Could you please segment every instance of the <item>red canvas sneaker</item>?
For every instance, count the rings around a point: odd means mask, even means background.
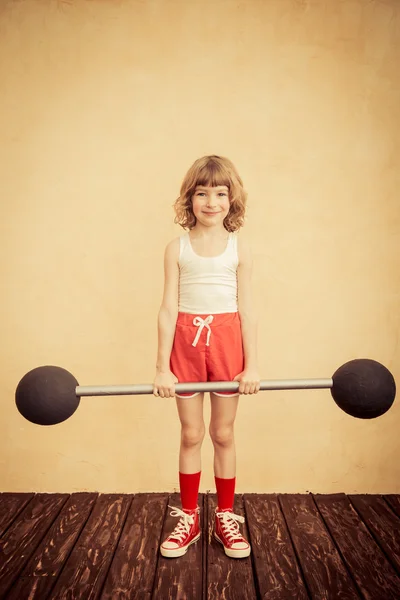
[[[215,514],[215,525],[214,536],[224,547],[225,554],[230,557],[235,558],[242,558],[247,557],[251,554],[251,549],[250,545],[242,535],[239,530],[239,523],[244,523],[245,521],[244,517],[235,514],[228,509],[221,511],[217,507]]]
[[[199,517],[200,511],[199,507],[193,510],[182,510],[176,507],[169,506],[172,510],[169,516],[177,517],[181,517],[177,525],[173,531],[160,546],[160,551],[163,557],[178,557],[184,555],[187,551],[190,545],[196,542],[200,537]]]

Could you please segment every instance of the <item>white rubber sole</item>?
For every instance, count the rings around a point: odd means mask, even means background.
[[[171,549],[164,548],[161,544],[160,551],[162,556],[169,558],[174,558],[182,556],[187,553],[189,546],[198,541],[201,535],[200,532],[188,545],[181,548]]]
[[[238,550],[240,549],[229,549],[224,546],[222,541],[215,532],[214,536],[217,541],[223,545],[225,553],[228,557],[235,558],[244,558],[248,557],[251,553],[251,549],[250,545],[247,549]]]

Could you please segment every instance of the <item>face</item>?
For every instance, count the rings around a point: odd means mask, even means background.
[[[228,215],[230,207],[229,195],[229,191],[227,186],[208,187],[204,186],[197,186],[192,199],[193,212],[197,221],[206,226],[223,225],[224,218]]]

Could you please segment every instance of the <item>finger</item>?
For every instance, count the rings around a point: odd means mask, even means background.
[[[159,389],[155,388],[153,390],[154,397],[155,395],[157,398],[158,394],[158,390]]]

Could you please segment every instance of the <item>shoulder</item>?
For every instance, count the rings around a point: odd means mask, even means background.
[[[164,254],[166,259],[174,259],[178,260],[179,257],[180,245],[181,236],[175,238],[168,243],[165,248]]]
[[[179,259],[180,245],[180,237],[177,237],[172,240],[165,246],[164,255],[164,262],[170,264],[174,263],[178,263]]]
[[[237,239],[237,244],[239,264],[240,265],[246,264],[251,265],[252,261],[252,254],[251,243],[247,235],[241,231],[234,234]]]

